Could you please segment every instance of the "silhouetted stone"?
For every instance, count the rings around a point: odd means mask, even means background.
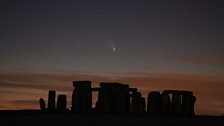
[[[74,81],[73,84],[74,88],[72,96],[72,108],[71,106],[72,111],[77,112],[85,113],[86,112],[121,113],[132,112],[137,113],[141,113],[145,112],[146,104],[145,98],[141,94],[136,88],[129,88],[129,85],[118,83],[100,83],[100,87],[96,87],[92,88],[91,85],[91,81]],[[159,92],[153,91],[148,94],[147,102],[147,112],[153,115],[185,115],[190,116],[194,115],[194,105],[197,97],[193,96],[193,92],[188,91],[174,90],[164,90],[162,94]],[[66,111],[67,103],[66,95],[59,95],[57,101],[57,111]],[[48,96],[48,106],[47,110],[51,111],[55,111],[55,101],[56,91],[50,90]],[[98,91],[98,102],[97,100],[95,108],[92,108],[92,91]],[[45,103],[44,99],[42,97],[39,101],[41,110],[46,110]]]
[[[133,92],[132,95],[132,112],[137,113],[141,113],[145,111],[145,100],[142,96],[141,98],[141,93],[139,92]]]
[[[130,109],[130,104],[129,91],[129,87],[128,85],[120,84],[116,86],[114,91],[115,95],[114,97],[115,99],[115,111],[118,112],[128,112]]]
[[[113,101],[110,99],[112,99],[111,97],[113,96],[110,96],[110,89],[107,83],[107,85],[104,85],[104,83],[100,83],[100,87],[98,95],[97,108],[96,108],[98,112],[109,112],[110,110],[110,103],[111,105]]]
[[[95,87],[90,89],[93,91],[99,91],[100,88],[99,87]]]
[[[144,97],[141,97],[141,104],[142,108],[141,106],[142,110],[140,111],[145,112],[146,110],[146,101]]]
[[[52,90],[50,90],[48,96],[48,110],[51,111],[55,110],[55,102],[56,92]]]
[[[136,88],[129,88],[129,92],[137,92],[139,90]]]
[[[141,99],[141,93],[139,92],[133,92],[132,95],[132,101],[131,102],[132,106],[131,104],[132,108],[131,107],[132,111],[133,112],[139,112],[140,105]]]
[[[191,94],[193,93],[185,93],[184,95],[183,93],[182,100],[182,111],[183,115],[191,116],[194,115],[194,106],[196,99],[196,97]]]
[[[57,101],[57,110],[60,111],[66,111],[67,106],[67,102],[66,95],[59,95]]]
[[[179,93],[173,93],[172,96],[172,111],[173,109],[172,114],[175,115],[181,115],[182,113],[182,109],[181,98],[181,94]]]
[[[172,114],[175,115],[185,115],[190,116],[194,115],[194,104],[196,100],[196,97],[193,96],[193,92],[189,91],[185,91],[171,90],[166,90],[162,93],[165,94],[173,95],[172,96]]]
[[[100,112],[128,112],[130,109],[130,104],[129,91],[129,87],[130,86],[117,83],[100,83],[100,87],[98,95],[97,110]]]
[[[40,98],[39,101],[41,111],[45,111],[46,110],[46,106],[45,102],[43,98]]]
[[[164,115],[170,115],[172,111],[171,106],[171,100],[169,94],[165,93],[162,93],[161,96],[161,114]]]
[[[72,111],[79,112],[90,112],[92,109],[92,94],[91,85],[91,81],[75,81],[74,80],[73,85],[75,88],[72,95]]]
[[[157,115],[160,114],[161,110],[161,97],[160,92],[154,91],[152,93],[151,91],[148,95],[147,111],[148,112],[153,115]]]

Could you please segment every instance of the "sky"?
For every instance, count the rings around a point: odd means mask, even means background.
[[[70,99],[73,88],[72,85],[72,80],[92,80],[96,87],[100,81],[108,81],[128,83],[133,87],[139,88],[145,97],[149,91],[171,89],[192,90],[197,98],[196,105],[196,114],[220,115],[224,114],[224,97],[223,93],[224,87],[224,10],[222,0],[130,0],[77,0],[73,1],[65,0],[0,0],[0,98],[0,109],[24,109],[39,108],[37,100],[41,97],[47,98],[47,90],[54,89],[61,93],[67,94]]]

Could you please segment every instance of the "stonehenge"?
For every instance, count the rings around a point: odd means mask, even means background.
[[[146,100],[138,90],[137,88],[130,88],[128,84],[101,82],[99,87],[92,87],[91,81],[73,81],[73,86],[74,88],[72,93],[71,106],[71,112],[78,113],[89,113],[93,112],[100,113],[145,113],[151,115],[174,116],[195,116],[194,110],[194,106],[196,101],[196,98],[191,91],[171,90],[165,90],[162,92],[157,91],[153,91],[149,92]],[[56,111],[63,112],[67,111],[67,95],[59,94],[57,98],[57,102],[55,101],[56,95],[56,91],[50,90],[48,94],[48,100],[47,109],[46,107],[44,99],[42,98],[39,99],[40,109],[43,111],[51,111],[49,112]],[[94,107],[92,107],[92,92],[98,92],[97,100]]]
[[[194,95],[193,97],[193,92],[187,91],[169,90],[164,90],[161,95],[159,92],[150,92],[148,96],[148,99],[147,112],[153,115],[168,115],[181,116],[179,115],[187,116],[191,116],[195,115],[194,110],[194,105],[196,101],[196,97]]]

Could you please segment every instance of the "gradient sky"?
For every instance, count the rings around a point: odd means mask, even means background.
[[[58,0],[0,0],[0,7],[0,109],[23,109],[38,108],[37,100],[41,97],[46,97],[48,90],[53,89],[66,94],[70,97],[72,89],[72,80],[82,79],[84,80],[88,79],[93,80],[94,85],[102,81],[117,81],[127,83],[134,87],[138,87],[144,95],[151,90],[178,89],[192,90],[198,98],[196,105],[196,110],[197,114],[202,114],[219,115],[224,114],[224,97],[223,93],[224,87],[224,10],[224,2],[220,0],[130,0],[126,1],[122,0],[82,0],[78,1]],[[115,46],[118,52],[112,51]]]

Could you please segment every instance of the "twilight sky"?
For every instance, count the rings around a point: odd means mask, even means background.
[[[224,114],[224,44],[224,2],[220,0],[130,0],[126,1],[122,0],[72,0],[31,0],[1,0],[0,7],[0,109],[23,109],[38,108],[37,100],[41,97],[47,98],[47,91],[50,89],[55,89],[60,93],[64,93],[71,97],[72,89],[72,80],[84,80],[88,79],[93,81],[95,86],[101,81],[117,81],[127,83],[134,87],[138,87],[145,96],[150,90],[179,89],[192,90],[198,98],[196,105],[196,110],[197,114],[202,114],[219,115]],[[114,46],[117,51],[113,51]]]

